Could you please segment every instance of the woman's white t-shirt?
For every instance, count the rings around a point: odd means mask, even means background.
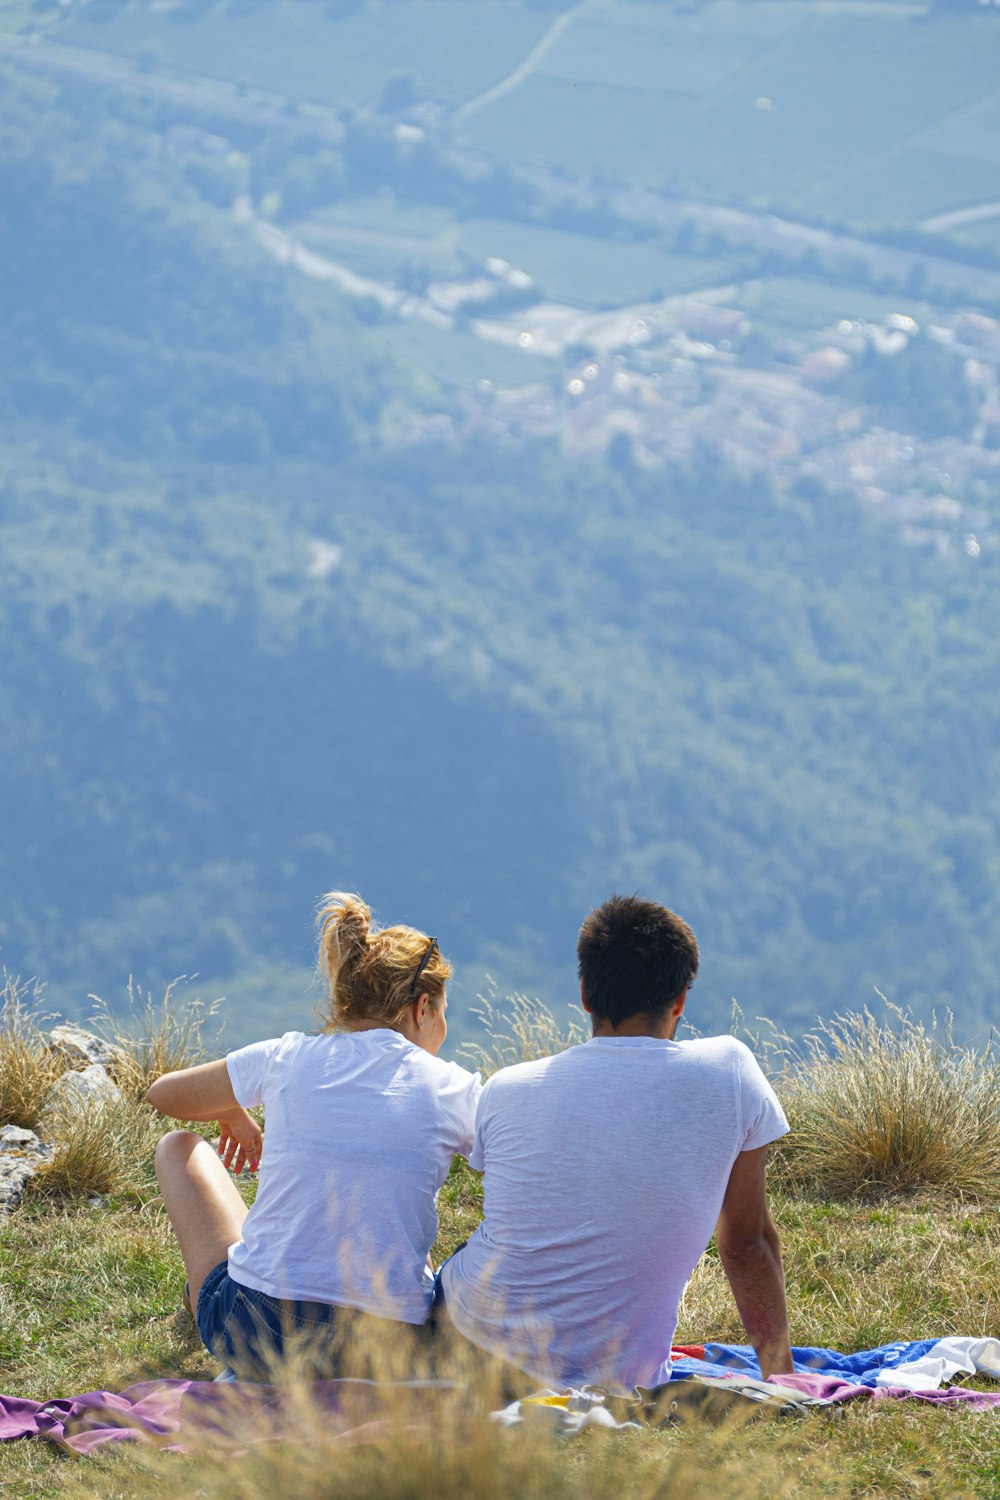
[[[236,1282],[278,1298],[329,1302],[409,1323],[424,1323],[430,1311],[434,1281],[426,1261],[437,1232],[436,1197],[456,1153],[467,1156],[472,1148],[476,1105],[482,1086],[478,1075],[427,1053],[390,1028],[312,1036],[294,1032],[236,1050],[227,1056],[227,1068],[237,1101],[246,1108],[265,1107],[265,1134],[256,1199],[243,1225],[243,1239],[229,1248],[229,1273]]]

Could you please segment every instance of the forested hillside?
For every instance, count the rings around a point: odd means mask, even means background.
[[[0,281],[0,532],[3,669],[0,675],[0,959],[14,972],[40,974],[56,1007],[85,1011],[91,991],[118,1003],[130,974],[152,987],[195,971],[206,994],[228,993],[230,1037],[309,1020],[312,901],[328,886],[358,887],[384,917],[421,923],[456,962],[453,1014],[486,982],[573,999],[575,925],[612,888],[638,889],[678,907],[699,933],[705,958],[690,1014],[704,1029],[726,1023],[731,1001],[795,1029],[882,992],[904,1005],[954,1005],[963,1033],[981,1035],[993,1017],[1000,958],[1000,767],[995,689],[1000,662],[994,484],[969,481],[947,523],[960,542],[976,507],[976,545],[912,545],[854,490],[798,460],[772,467],[737,465],[722,443],[693,442],[681,458],[654,461],[628,436],[590,450],[549,430],[454,418],[498,399],[517,354],[458,328],[396,324],[379,303],[282,266],[232,206],[284,223],[305,163],[325,160],[328,192],[374,193],[397,159],[359,150],[382,127],[354,122],[354,150],[316,141],[317,123],[213,116],[208,108],[12,62],[0,77],[0,193],[4,274]],[[500,213],[503,173],[466,167],[467,214]],[[932,366],[963,379],[960,357],[934,344]],[[974,403],[952,420],[963,432],[980,418]],[[551,24],[529,6],[518,24]],[[520,394],[528,415],[549,397]],[[690,401],[709,401],[707,376]]]

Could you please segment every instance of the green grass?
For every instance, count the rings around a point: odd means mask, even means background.
[[[428,267],[435,275],[450,276],[458,269],[456,246],[459,230],[458,221],[446,210],[405,204],[388,195],[342,199],[289,227],[291,232],[311,249],[348,265],[359,274],[379,279],[394,279],[406,263]]]
[[[365,1407],[356,1420],[378,1418],[379,1426],[347,1444],[298,1392],[298,1443],[197,1441],[188,1456],[128,1447],[74,1462],[36,1442],[0,1444],[0,1493],[22,1500],[187,1500],[269,1500],[277,1492],[303,1500],[458,1500],[467,1496],[609,1500],[624,1493],[638,1500],[775,1500],[804,1494],[854,1500],[867,1496],[995,1496],[999,1479],[996,1413],[937,1410],[914,1403],[859,1405],[797,1421],[735,1418],[719,1427],[694,1418],[668,1429],[607,1434],[593,1431],[573,1443],[555,1442],[538,1422],[505,1435],[481,1415],[499,1402],[484,1376],[446,1362],[443,1373],[461,1374],[464,1394],[457,1398],[419,1392],[407,1407],[398,1392],[386,1409]],[[98,1201],[53,1196],[36,1183],[0,1233],[0,1362],[4,1392],[36,1400],[128,1386],[151,1377],[210,1379],[216,1371],[179,1304],[184,1269],[149,1166],[155,1129],[147,1133],[145,1153],[129,1162],[127,1184]],[[895,1340],[952,1334],[995,1335],[1000,1327],[1000,1189],[996,1183],[973,1204],[920,1193],[918,1155],[909,1198],[833,1201],[778,1168],[770,1196],[784,1251],[792,1343],[854,1350]],[[925,1137],[942,1114],[931,1084],[951,1079],[955,1068],[980,1066],[982,1099],[989,1108],[991,1059],[957,1049],[945,1029],[933,1035],[890,1007],[888,1023],[848,1017],[826,1032],[827,1052],[817,1045],[781,1085],[793,1104],[795,1078],[813,1084],[818,1124],[844,1122],[845,1150],[856,1150],[869,1116],[848,1113],[860,1068],[868,1090],[901,1116],[922,1110]],[[743,1342],[744,1336],[714,1244],[690,1280],[681,1308],[677,1342]],[[563,1045],[573,1038],[538,1004],[516,996],[487,1016],[489,1066]],[[440,1260],[474,1229],[482,1213],[482,1181],[459,1160],[439,1196],[440,1233],[433,1254]],[[411,1373],[405,1336],[382,1357]],[[184,1014],[165,1023],[154,1014],[165,1042],[176,1036]],[[885,1067],[886,1046],[899,1066]],[[886,1133],[881,1120],[868,1139]]]
[[[764,1420],[728,1433],[702,1427],[602,1439],[598,1433],[567,1448],[520,1433],[497,1449],[483,1427],[468,1422],[443,1452],[439,1436],[345,1453],[333,1444],[229,1456],[219,1450],[196,1460],[131,1453],[71,1462],[35,1443],[0,1446],[0,1492],[24,1500],[64,1494],[139,1499],[159,1484],[159,1494],[266,1500],[284,1465],[287,1493],[302,1496],[468,1494],[472,1457],[480,1465],[476,1494],[540,1494],[687,1496],[722,1495],[781,1495],[793,1475],[796,1493],[845,1497],[942,1495],[928,1476],[948,1475],[948,1494],[993,1495],[997,1478],[996,1414],[935,1411],[903,1404],[891,1409],[849,1408],[837,1423],[821,1416],[790,1424]],[[120,1389],[150,1376],[209,1378],[216,1371],[178,1307],[183,1272],[168,1224],[154,1196],[145,1200],[55,1207],[36,1199],[6,1221],[0,1244],[0,1352],[5,1390],[36,1399],[100,1388]],[[774,1206],[785,1250],[793,1340],[849,1349],[928,1334],[995,1332],[1000,1323],[1000,1235],[995,1210],[948,1209],[925,1204],[833,1205],[777,1196]],[[741,1340],[740,1326],[717,1259],[711,1250],[688,1288],[678,1340]],[[480,1213],[480,1184],[459,1166],[441,1194],[441,1254],[472,1228]],[[425,1469],[430,1450],[439,1456],[439,1482],[431,1486]],[[486,1458],[498,1471],[485,1489]]]

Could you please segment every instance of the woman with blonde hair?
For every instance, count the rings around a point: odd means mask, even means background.
[[[437,1231],[436,1195],[456,1154],[469,1154],[480,1077],[437,1056],[447,1031],[445,984],[452,971],[433,938],[404,925],[378,929],[360,897],[333,891],[321,901],[319,963],[330,985],[330,1007],[320,1035],[294,1033],[234,1050],[221,1060],[165,1075],[152,1084],[146,1098],[157,1110],[181,1120],[219,1122],[218,1154],[199,1134],[181,1130],[164,1135],[156,1151],[156,1173],[187,1271],[189,1299],[206,1348],[242,1375],[259,1378],[273,1371],[276,1358],[307,1344],[311,1371],[328,1378],[360,1372],[361,1334],[427,1322],[435,1287],[428,1256]],[[257,1197],[248,1211],[229,1173],[259,1166]],[[247,1111],[264,1106],[265,1136]]]

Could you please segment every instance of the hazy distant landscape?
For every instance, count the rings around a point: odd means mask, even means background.
[[[120,1003],[130,974],[152,988],[188,973],[205,995],[226,994],[232,1039],[309,1021],[310,906],[329,885],[358,887],[385,917],[421,923],[455,960],[454,1016],[488,983],[572,1001],[574,932],[584,910],[617,885],[660,897],[688,916],[704,944],[693,1018],[704,1030],[727,1024],[732,1000],[795,1031],[883,992],[901,1004],[954,1006],[962,1034],[982,1038],[994,1018],[1000,965],[997,536],[1000,464],[1000,14],[990,5],[711,0],[705,4],[432,0],[80,0],[53,5],[0,3],[0,333],[1,780],[0,962],[44,979],[54,1007],[87,1013],[89,992]]]

